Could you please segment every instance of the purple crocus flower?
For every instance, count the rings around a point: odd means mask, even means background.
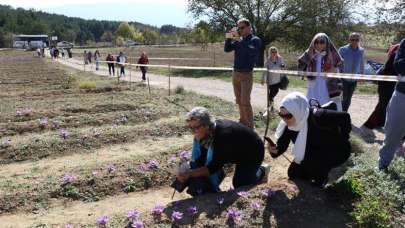
[[[98,174],[98,172],[96,171],[92,171],[93,178],[94,176],[95,178]]]
[[[104,215],[104,216],[99,217],[97,220],[97,225],[103,227],[107,225],[105,224],[107,224],[109,220],[107,216]]]
[[[134,221],[131,225],[132,228],[144,228],[144,223],[142,221],[136,220],[138,221]]]
[[[67,224],[63,227],[68,228],[73,228],[73,225],[71,224]]]
[[[156,204],[152,210],[152,215],[157,216],[159,216],[163,213],[164,209],[163,205],[159,204]]]
[[[65,174],[62,179],[62,182],[65,184],[70,183],[74,179],[72,175],[69,174]]]
[[[262,207],[260,203],[256,201],[252,201],[251,204],[251,208],[255,211],[260,211]]]
[[[187,212],[192,216],[196,216],[194,215],[198,214],[198,211],[196,206],[190,206],[187,210]]]
[[[48,118],[44,117],[44,118],[39,119],[40,126],[45,127],[48,125]]]
[[[2,145],[3,147],[7,147],[11,146],[11,139],[7,139],[3,141]]]
[[[177,157],[175,156],[173,156],[169,158],[168,163],[171,164],[176,164],[177,162]]]
[[[246,198],[244,199],[248,198],[249,194],[248,192],[244,191],[241,191],[237,192],[237,195],[242,198]]]
[[[60,123],[57,121],[52,121],[52,124],[53,128],[58,129],[60,128]]]
[[[110,174],[115,172],[116,170],[116,169],[115,165],[110,165],[107,170],[108,170],[108,174],[109,172]]]
[[[19,117],[23,116],[23,112],[19,110],[17,111],[16,112],[16,116]]]
[[[267,189],[262,190],[262,194],[263,196],[268,198],[272,197],[275,193],[272,189],[269,188]]]
[[[173,211],[172,215],[171,216],[171,220],[174,222],[181,220],[183,217],[183,213],[177,211]]]
[[[221,206],[224,202],[224,197],[218,197],[217,199],[217,203]]]
[[[132,221],[139,218],[140,214],[139,212],[135,210],[132,210],[127,213],[127,218],[131,220]]]
[[[148,168],[150,169],[154,169],[158,167],[159,165],[159,161],[154,159],[150,161],[149,162],[147,165]]]
[[[138,169],[141,173],[148,172],[150,169],[148,165],[149,164],[143,164],[139,165]]]
[[[189,161],[191,159],[191,155],[192,155],[191,151],[182,151],[182,153],[181,151],[179,155],[180,159],[184,162],[185,161]]]
[[[232,207],[227,210],[227,216],[228,218],[233,220],[234,221],[241,221],[242,219],[242,215],[240,211],[236,208]]]
[[[124,124],[128,123],[128,118],[124,115],[123,114],[119,121],[120,122],[123,124]]]
[[[60,135],[64,140],[68,139],[70,135],[69,132],[64,129],[61,129],[60,131]]]

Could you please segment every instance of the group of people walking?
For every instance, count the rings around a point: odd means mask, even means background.
[[[119,53],[119,54],[115,56],[112,53],[108,53],[106,57],[105,62],[107,63],[109,74],[110,76],[114,76],[117,71],[117,77],[124,77],[125,75],[125,69],[129,62],[128,57],[122,52]],[[83,56],[83,60],[85,65],[93,63],[92,62],[92,60],[94,60],[97,72],[100,68],[100,63],[103,62],[102,59],[100,52],[97,49],[94,53],[94,54],[90,51],[84,51]],[[140,57],[139,58],[137,63],[140,64],[145,65],[149,64],[149,60],[147,55],[146,52],[142,52]],[[142,73],[142,81],[146,80],[147,67],[145,66],[140,66],[140,69]],[[116,72],[116,68],[119,68],[119,72],[118,69]]]
[[[349,140],[352,127],[349,111],[352,97],[357,85],[356,80],[327,77],[325,73],[337,73],[364,74],[365,69],[364,58],[364,50],[360,45],[361,35],[357,33],[350,34],[348,44],[337,49],[326,33],[318,33],[313,38],[308,48],[298,59],[298,69],[307,72],[308,89],[306,95],[298,92],[289,93],[281,102],[278,114],[281,119],[275,134],[276,142],[266,138],[269,142],[268,148],[270,155],[274,158],[281,156],[287,149],[290,143],[294,144],[292,150],[294,157],[288,169],[289,179],[303,179],[323,188],[327,183],[330,170],[342,164],[350,157],[351,147]],[[177,180],[185,184],[191,189],[201,189],[200,193],[219,191],[219,185],[224,177],[223,166],[228,163],[236,164],[233,180],[234,187],[259,183],[266,180],[270,168],[264,162],[264,142],[254,130],[253,113],[250,99],[253,83],[253,69],[258,58],[262,43],[260,39],[253,34],[250,22],[246,19],[240,19],[236,27],[226,34],[225,52],[234,52],[233,88],[240,115],[239,122],[227,120],[215,120],[206,108],[196,107],[187,114],[186,121],[194,136],[192,154],[192,166],[186,171],[178,173]],[[385,138],[380,154],[377,169],[386,170],[392,160],[397,149],[402,146],[405,135],[405,123],[403,115],[405,111],[405,39],[399,44],[389,49],[387,63],[376,73],[386,75],[397,75],[400,82],[378,82],[379,101],[374,111],[362,128],[366,130],[384,126]],[[272,73],[264,73],[262,79],[262,84],[266,83],[268,87],[268,99],[272,105],[281,85],[283,75]],[[269,51],[270,55],[265,64],[268,70],[285,68],[285,64],[276,47],[271,47]],[[188,192],[193,195],[195,191]]]

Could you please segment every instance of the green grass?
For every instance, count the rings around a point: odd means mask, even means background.
[[[400,224],[405,212],[405,179],[403,173],[405,165],[405,160],[402,158],[396,158],[387,173],[375,169],[377,162],[377,155],[373,149],[365,148],[363,143],[359,139],[355,137],[352,141],[354,155],[352,158],[353,165],[349,168],[339,182],[332,187],[341,195],[343,201],[347,201],[352,203],[351,214],[354,222],[357,227],[394,227]]]

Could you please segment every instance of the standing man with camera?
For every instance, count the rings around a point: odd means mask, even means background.
[[[226,34],[226,39],[224,49],[225,52],[229,52],[234,51],[234,60],[233,83],[234,91],[240,114],[240,123],[241,123],[250,128],[254,128],[253,119],[253,112],[250,99],[253,83],[253,69],[257,61],[262,43],[260,39],[252,34],[252,29],[249,20],[245,19],[240,19],[237,23],[238,28],[233,28],[230,32]]]

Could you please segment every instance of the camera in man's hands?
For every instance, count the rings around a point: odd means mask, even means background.
[[[184,191],[184,190],[187,186],[186,182],[182,183],[184,182],[181,182],[176,178],[170,186],[171,187],[175,189],[176,191],[180,193]]]

